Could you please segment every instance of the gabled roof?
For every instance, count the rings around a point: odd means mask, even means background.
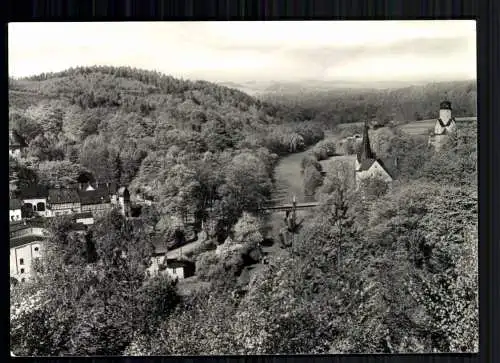
[[[109,191],[106,187],[100,188],[93,190],[79,190],[78,192],[80,200],[82,205],[98,204],[105,203],[110,203],[110,196]]]
[[[29,199],[42,199],[47,198],[49,194],[49,189],[41,185],[35,185],[27,188],[21,189],[18,194],[18,198],[22,200]]]
[[[28,235],[30,236],[24,236],[19,238],[11,239],[10,242],[10,248],[18,247],[26,244],[36,242],[40,242],[40,243],[46,240],[48,238],[40,236]]]
[[[24,139],[20,136],[16,130],[10,130],[9,135],[9,147],[12,148],[18,148],[27,146],[27,145]]]
[[[12,210],[16,210],[21,209],[22,205],[23,204],[21,200],[17,199],[10,199],[9,204],[9,209]]]
[[[92,182],[88,182],[87,184],[87,188],[90,187],[95,190],[101,189],[106,190],[107,195],[108,194],[116,194],[118,189],[117,183],[113,182],[108,182],[94,181]]]
[[[167,268],[189,267],[194,267],[195,265],[195,263],[194,262],[182,259],[167,259],[167,264],[166,262]]]
[[[48,202],[52,204],[75,203],[79,203],[80,201],[79,195],[75,189],[70,189],[62,188],[60,189],[50,189],[49,191]]]

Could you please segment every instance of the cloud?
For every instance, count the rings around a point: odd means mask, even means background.
[[[44,72],[50,72],[81,65],[122,65],[156,70],[176,76],[193,77],[201,79],[227,81],[321,79],[347,78],[361,81],[367,77],[388,80],[395,78],[417,79],[439,75],[458,78],[476,74],[475,21],[354,21],[344,22],[313,21],[275,22],[211,22],[99,23],[9,23],[9,75],[24,76]]]

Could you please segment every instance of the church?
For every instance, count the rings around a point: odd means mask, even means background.
[[[454,117],[452,117],[452,112],[451,101],[446,100],[440,103],[439,117],[436,121],[434,129],[429,138],[429,145],[433,146],[437,152],[446,141],[451,133],[453,133],[456,129],[456,122]]]
[[[357,154],[355,162],[355,178],[357,187],[359,187],[362,181],[371,178],[378,179],[390,183],[393,179],[394,171],[390,170],[389,166],[395,165],[396,161],[390,162],[385,162],[376,157],[375,153],[372,151],[370,143],[368,130],[369,130],[368,124],[365,121],[363,136],[360,149]]]

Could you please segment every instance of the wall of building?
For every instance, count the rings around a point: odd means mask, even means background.
[[[40,216],[45,217],[49,217],[51,216],[51,212],[52,211],[48,210],[46,198],[32,198],[30,199],[23,199],[23,203],[26,204],[30,203],[33,207],[34,213]],[[39,208],[40,204],[43,204],[43,209],[45,210],[40,211]],[[36,211],[35,209],[36,206]]]
[[[112,204],[110,203],[103,203],[99,204],[85,204],[81,206],[81,211],[84,212],[100,213],[104,213],[112,209]]]
[[[19,148],[15,148],[17,149],[9,149],[9,155],[13,156],[14,157],[20,157],[21,155],[21,149]]]
[[[439,118],[444,122],[442,123],[447,124],[448,122],[451,118],[451,110],[447,109],[440,109],[439,114]]]
[[[42,241],[36,241],[34,242],[16,247],[10,248],[10,275],[20,281],[26,280],[31,277],[32,267],[32,262],[36,259],[41,257]]]
[[[21,209],[17,209],[13,210],[9,210],[9,221],[18,221],[22,219]]]
[[[166,270],[166,271],[172,278],[177,279],[183,279],[184,277],[184,268],[182,267],[171,268],[167,267]]]
[[[76,223],[81,223],[86,225],[90,225],[94,223],[94,218],[92,217],[88,218],[78,218],[76,219]]]

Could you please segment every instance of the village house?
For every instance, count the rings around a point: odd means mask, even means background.
[[[21,157],[23,149],[26,147],[26,143],[22,137],[14,130],[10,130],[9,133],[9,155],[16,158]]]
[[[174,279],[184,279],[195,275],[195,263],[191,261],[184,259],[178,259],[174,258],[170,259],[166,258],[166,252],[160,251],[156,251],[153,255],[151,261],[151,265],[146,271],[147,275],[152,277],[155,276],[168,274],[167,275]]]
[[[22,214],[21,210],[22,206],[22,201],[18,199],[10,199],[9,202],[9,219],[11,222],[14,221],[20,221],[22,218]]]
[[[36,185],[20,190],[18,197],[23,203],[23,208],[31,209],[35,215],[46,217],[51,217],[51,211],[47,207],[47,199],[49,194],[49,190],[45,187],[40,185]]]
[[[97,187],[97,189],[92,188],[90,185],[88,189],[82,190],[78,190],[78,194],[80,199],[82,212],[90,212],[96,215],[101,215],[112,209],[111,197],[110,192],[108,188],[104,186]]]
[[[87,212],[78,213],[73,216],[75,220],[76,223],[80,223],[86,225],[92,225],[94,222],[94,217],[92,213],[92,212],[89,211]]]
[[[429,145],[433,146],[437,152],[439,151],[446,141],[451,133],[455,132],[456,128],[456,122],[454,117],[452,117],[452,109],[450,101],[444,100],[446,101],[441,102],[440,105],[439,117],[436,121],[434,129],[429,137]]]
[[[47,237],[49,233],[45,226],[38,222],[29,221],[23,220],[24,221],[11,222],[9,226],[10,239],[14,239],[28,236],[32,236]]]
[[[389,160],[385,162],[378,158],[376,156],[371,147],[368,132],[368,126],[366,122],[365,124],[361,148],[357,155],[355,162],[355,170],[356,184],[358,188],[362,181],[371,178],[378,179],[390,183],[393,179],[394,170],[397,165],[397,159]]]
[[[31,235],[10,240],[10,274],[11,278],[14,278],[19,281],[23,282],[31,277],[32,269],[32,263],[40,259],[43,242],[47,237],[44,237]]]
[[[49,195],[47,199],[48,207],[52,212],[54,216],[65,215],[70,214],[77,213],[81,212],[81,205],[80,198],[78,194],[76,189],[58,188],[49,190]]]

